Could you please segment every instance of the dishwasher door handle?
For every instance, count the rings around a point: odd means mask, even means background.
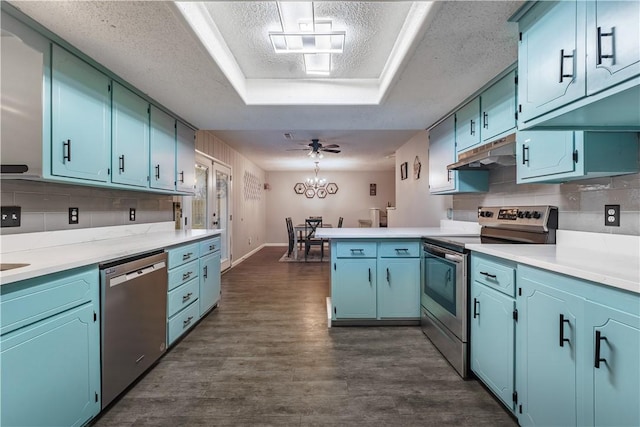
[[[120,275],[109,279],[109,286],[112,287],[120,285],[132,280],[134,280],[159,270],[166,268],[166,263],[163,261],[132,272]]]

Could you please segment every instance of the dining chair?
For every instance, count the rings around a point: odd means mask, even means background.
[[[288,238],[288,250],[287,257],[290,257],[292,253],[294,245],[294,229],[291,217],[286,217],[285,220],[287,228]]]
[[[321,258],[321,262],[324,255],[324,243],[323,239],[315,237],[315,233],[317,228],[322,226],[322,219],[305,219],[305,263],[307,260],[309,251],[312,246],[320,246]]]

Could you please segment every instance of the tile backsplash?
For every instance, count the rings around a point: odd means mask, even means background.
[[[477,221],[477,206],[526,205],[550,205],[557,206],[559,210],[559,229],[568,230],[617,234],[640,235],[640,174],[635,174],[612,177],[587,179],[559,184],[516,184],[516,166],[508,166],[490,170],[490,192],[479,194],[462,194],[453,196],[453,219],[465,221]],[[605,204],[619,204],[621,208],[621,216],[620,227],[604,226],[604,208]]]
[[[173,197],[169,195],[162,195],[133,191],[107,189],[24,180],[2,180],[0,189],[2,206],[21,206],[21,227],[0,228],[0,234],[11,234],[85,228],[173,221]],[[68,207],[79,207],[79,224],[70,225],[68,219]],[[129,221],[129,208],[136,208],[136,221]]]

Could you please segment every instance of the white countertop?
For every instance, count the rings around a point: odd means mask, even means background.
[[[419,238],[431,236],[478,236],[480,231],[480,226],[474,222],[454,221],[442,220],[439,227],[409,227],[355,228],[319,228],[315,231],[317,237],[328,239],[356,238],[371,238],[375,239],[398,238]]]
[[[2,251],[0,255],[2,263],[28,263],[28,266],[0,272],[0,285],[6,284],[79,267],[86,266],[180,244],[220,234],[223,230],[171,230],[172,222],[163,227],[108,227],[111,237],[106,237],[105,230],[93,229],[85,229],[80,233],[66,233],[63,244],[53,245],[56,233],[66,232],[27,233],[19,236],[1,236]],[[69,243],[68,236],[75,234],[74,241]],[[102,237],[96,240],[96,233]],[[27,245],[32,249],[24,249]]]
[[[634,292],[640,294],[640,237],[565,231],[557,230],[556,245],[467,244],[465,248],[475,251],[586,280]]]

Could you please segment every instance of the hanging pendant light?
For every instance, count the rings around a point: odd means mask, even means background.
[[[315,176],[314,178],[308,178],[306,181],[307,186],[316,189],[323,187],[326,185],[326,179],[321,179],[318,177],[319,167],[319,163],[320,162],[316,161],[314,170]]]

